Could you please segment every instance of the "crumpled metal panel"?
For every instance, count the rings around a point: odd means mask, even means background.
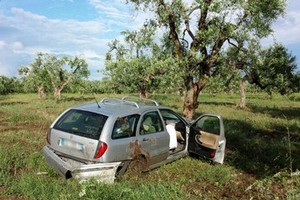
[[[74,160],[69,158],[64,158],[59,156],[48,147],[46,145],[43,150],[47,163],[56,171],[67,179],[73,177],[77,179],[82,182],[90,178],[94,178],[96,180],[100,182],[108,183],[112,183],[114,182],[117,169],[121,162],[105,163],[101,163],[85,164]]]
[[[72,176],[77,179],[81,182],[86,180],[90,178],[92,178],[100,182],[102,182],[110,184],[114,182],[117,169],[121,162],[117,162],[113,163],[103,163],[95,164],[83,165],[78,168],[76,168],[72,170],[71,171]]]

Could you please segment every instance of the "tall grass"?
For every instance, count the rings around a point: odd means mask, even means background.
[[[211,165],[206,161],[188,157],[174,162],[142,175],[130,177],[125,176],[112,185],[106,185],[92,180],[80,185],[76,180],[66,181],[52,170],[46,163],[40,149],[45,145],[45,138],[48,127],[56,117],[68,107],[94,101],[93,95],[82,96],[70,94],[63,94],[62,100],[58,102],[53,99],[46,99],[40,100],[34,95],[22,95],[0,96],[0,198],[53,199],[224,199],[248,199],[283,198],[298,199],[300,192],[300,180],[299,176],[290,177],[289,170],[297,171],[300,167],[300,110],[300,102],[297,94],[289,98],[275,95],[270,99],[268,95],[261,94],[249,95],[247,101],[248,108],[244,110],[236,109],[236,104],[239,100],[238,96],[219,95],[214,97],[203,94],[199,97],[199,107],[196,111],[197,116],[203,113],[211,113],[220,114],[224,119],[227,142],[225,165]],[[164,105],[170,106],[178,112],[182,113],[182,97],[175,95],[166,95],[156,94],[151,97]],[[96,95],[97,99],[104,98],[106,94]],[[121,97],[127,95],[108,95],[115,97]]]

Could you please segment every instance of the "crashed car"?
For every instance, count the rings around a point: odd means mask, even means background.
[[[93,177],[100,181],[108,183],[114,182],[115,178],[123,174],[128,170],[139,171],[147,171],[191,154],[200,157],[208,158],[212,162],[223,163],[226,142],[223,123],[221,116],[210,114],[204,114],[189,124],[185,119],[168,107],[161,106],[155,101],[133,101],[127,98],[120,99],[112,98],[105,98],[98,102],[88,104],[70,108],[61,114],[53,123],[50,127],[47,136],[47,144],[42,150],[48,164],[56,171],[67,179],[73,177],[82,180]]]

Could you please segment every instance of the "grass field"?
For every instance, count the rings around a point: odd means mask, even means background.
[[[239,101],[238,96],[228,96],[224,95],[216,96],[201,95],[199,99],[200,104],[196,114],[207,113],[220,114],[224,119],[227,142],[226,156],[224,165],[211,165],[206,161],[187,157],[149,172],[134,176],[125,176],[112,185],[107,185],[91,181],[80,184],[75,180],[65,180],[48,167],[42,155],[41,149],[45,144],[46,131],[52,122],[62,111],[71,106],[93,101],[94,97],[90,95],[85,96],[65,94],[59,103],[52,99],[39,100],[35,94],[17,95],[0,96],[0,199],[141,199],[145,200],[149,199],[300,199],[300,147],[300,95],[296,94],[289,98],[281,96],[273,96],[272,100],[266,94],[252,94],[247,96],[247,110],[238,110],[235,105]],[[152,98],[163,104],[171,107],[180,113],[182,109],[182,102],[181,97],[174,95],[154,95]],[[96,95],[100,99],[106,95]]]

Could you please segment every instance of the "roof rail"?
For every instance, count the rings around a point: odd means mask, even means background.
[[[138,104],[138,103],[131,101],[123,100],[124,103],[131,104],[137,107],[138,108],[140,108]]]
[[[99,102],[104,103],[124,103],[135,106],[135,107],[139,108],[139,106],[137,102],[131,101],[126,100],[122,98],[123,99],[113,98],[104,98]]]
[[[127,101],[126,99],[132,98],[130,99],[135,99],[139,102],[141,102],[147,105],[147,104],[151,103],[155,105],[155,106],[159,106],[159,103],[157,101],[150,99],[141,98],[135,97],[130,97],[126,96],[122,98],[122,100],[126,100]],[[134,102],[136,101],[131,101]]]
[[[113,98],[104,98],[99,102],[103,103],[108,102],[114,103],[112,102],[117,102],[121,103],[123,101],[121,99]]]

